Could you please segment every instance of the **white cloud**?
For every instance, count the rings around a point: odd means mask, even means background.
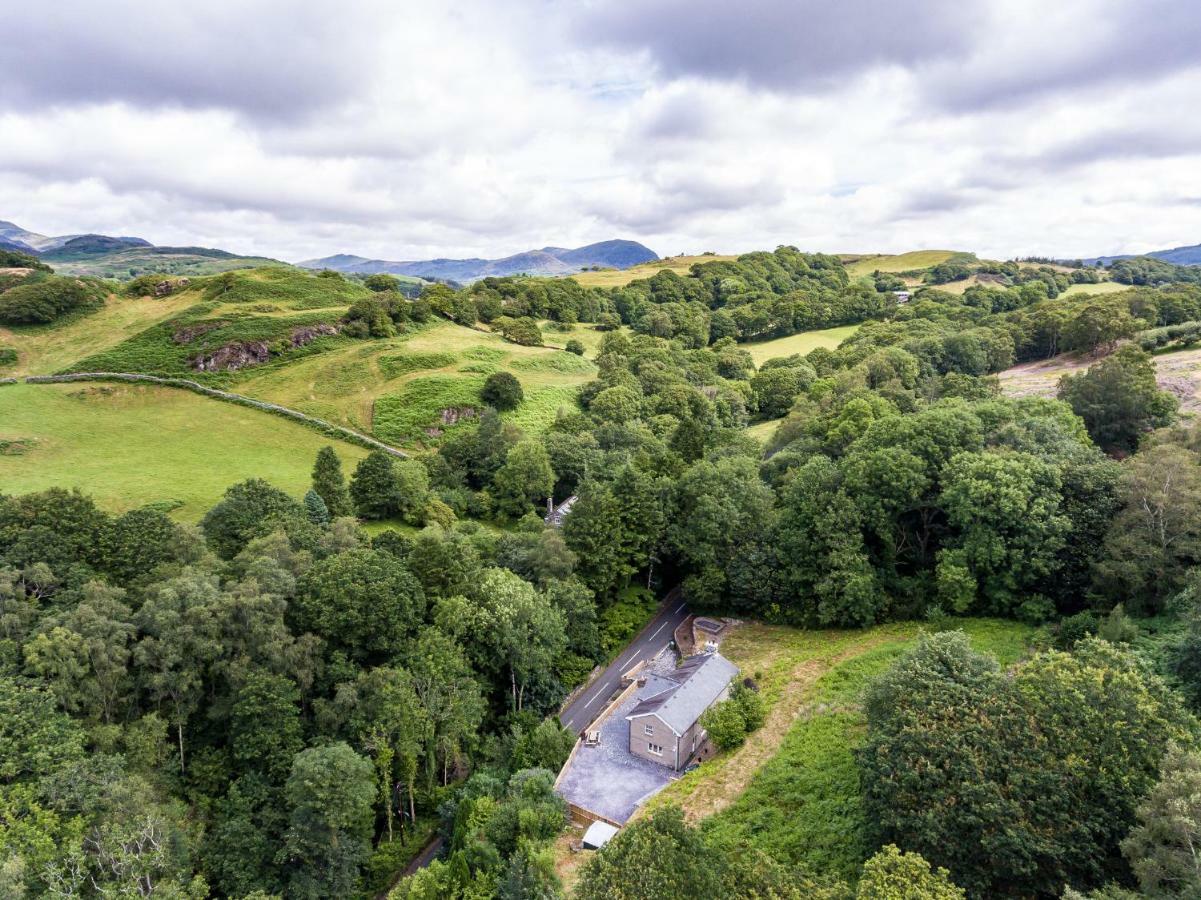
[[[435,4],[348,0],[333,17],[325,4],[265,1],[207,4],[202,16],[136,0],[115,0],[101,16],[92,4],[69,0],[50,9],[26,10],[6,42],[20,47],[0,98],[0,217],[50,234],[86,231],[139,235],[161,244],[201,244],[296,259],[342,251],[394,258],[506,254],[531,247],[623,237],[641,239],[660,252],[767,249],[780,242],[826,251],[901,250],[924,246],[965,247],[994,257],[1031,253],[1081,255],[1201,242],[1201,132],[1189,123],[1201,93],[1189,0],[1153,0],[1155,17],[1139,18],[1143,5],[1121,0],[1068,0],[1051,11],[1031,0],[989,0],[964,19],[961,5],[942,2],[754,3],[739,18],[715,0],[694,0],[684,18],[677,0],[654,0],[636,16],[627,5],[552,2]]]

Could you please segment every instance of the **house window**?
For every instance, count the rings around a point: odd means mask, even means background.
[[[651,753],[657,755],[663,755],[663,746],[652,743],[648,743],[648,748]]]
[[[654,735],[654,728],[653,724],[644,724],[644,735]]]

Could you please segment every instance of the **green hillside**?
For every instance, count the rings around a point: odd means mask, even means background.
[[[75,275],[91,275],[122,281],[131,279],[140,275],[157,273],[176,276],[199,276],[255,267],[285,265],[279,261],[265,257],[243,256],[220,250],[196,247],[140,247],[120,247],[102,252],[65,248],[44,254],[42,259],[60,273]]]

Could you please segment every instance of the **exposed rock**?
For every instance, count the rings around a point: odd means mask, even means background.
[[[157,283],[154,288],[154,296],[159,297],[166,296],[175,291],[187,286],[190,282],[189,278],[184,277],[176,279],[168,279]]]
[[[337,335],[340,330],[334,325],[327,323],[317,323],[319,324],[298,327],[292,331],[289,338],[292,347],[297,348],[304,346],[321,336]]]
[[[190,363],[193,368],[199,371],[213,372],[222,371],[236,371],[243,368],[264,363],[270,358],[270,349],[265,341],[245,341],[232,343],[194,357]]]
[[[454,407],[441,410],[440,418],[443,425],[453,425],[462,420],[472,419],[476,417],[478,413],[476,409],[472,407]]]
[[[199,323],[182,328],[177,331],[173,334],[173,341],[178,344],[184,344],[189,343],[196,338],[227,324],[227,322],[214,320]]]

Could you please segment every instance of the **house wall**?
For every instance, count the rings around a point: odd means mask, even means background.
[[[633,755],[670,768],[675,768],[676,760],[677,738],[669,727],[655,715],[649,714],[631,720],[629,733],[630,751]],[[663,750],[662,755],[655,754],[648,748],[651,743],[661,746]],[[652,734],[645,733],[647,725],[652,730]]]

